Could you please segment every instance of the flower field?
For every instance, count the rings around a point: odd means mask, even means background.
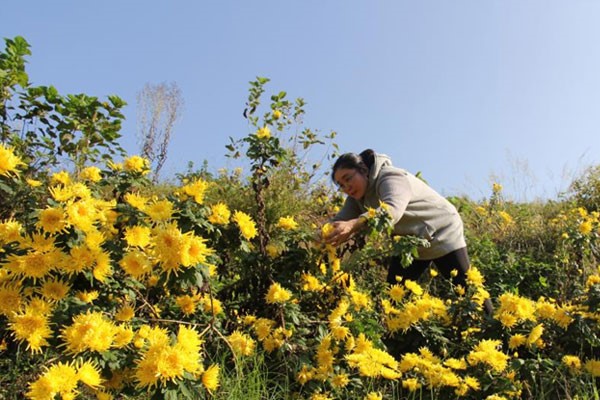
[[[557,202],[516,204],[503,200],[501,184],[493,185],[489,199],[451,198],[464,219],[472,263],[466,287],[455,287],[433,268],[419,280],[392,285],[385,283],[386,259],[395,255],[410,263],[421,238],[392,236],[385,206],[371,211],[365,234],[339,249],[323,244],[320,239],[342,199],[301,162],[301,151],[314,149],[325,142],[312,131],[296,129],[304,112],[302,100],[287,101],[285,91],[272,96],[263,116],[257,116],[267,78],[252,82],[245,114],[251,133],[227,147],[233,156],[243,158],[250,172],[221,170],[217,176],[201,170],[178,175],[176,183],[153,184],[151,163],[141,156],[124,154],[118,144],[121,100],[113,97],[106,101],[84,96],[61,96],[50,87],[30,87],[24,67],[29,48],[22,38],[14,38],[0,55],[2,93],[0,162],[0,399],[314,399],[515,399],[598,398],[597,380],[600,375],[600,273],[597,260],[600,225],[594,169],[573,185],[574,193]],[[495,314],[486,316],[481,304],[491,297]]]

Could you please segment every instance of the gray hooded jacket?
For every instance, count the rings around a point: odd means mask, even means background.
[[[376,208],[380,207],[380,201],[388,205],[394,227],[394,233],[400,235],[412,235],[427,239],[431,247],[419,247],[419,259],[428,260],[438,258],[458,249],[466,247],[462,221],[455,207],[446,199],[431,188],[420,179],[402,169],[393,167],[390,158],[383,154],[375,154],[374,163],[369,172],[367,190],[362,200],[356,200],[348,195],[342,208],[332,220],[349,220],[366,214],[368,208]]]

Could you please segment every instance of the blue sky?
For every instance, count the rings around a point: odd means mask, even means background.
[[[600,2],[589,0],[558,1],[552,0],[358,1],[354,0],[252,1],[98,1],[4,1],[0,34],[3,38],[21,35],[33,46],[27,70],[34,85],[55,85],[61,94],[82,93],[103,97],[114,93],[128,102],[122,142],[131,155],[139,152],[135,138],[136,95],[147,83],[176,82],[186,103],[181,121],[177,124],[164,173],[168,175],[184,171],[189,160],[200,166],[206,159],[211,170],[234,166],[224,156],[228,137],[241,138],[250,130],[242,115],[249,82],[259,75],[270,78],[267,94],[286,91],[291,99],[301,97],[307,101],[305,126],[323,133],[338,132],[336,142],[342,151],[358,152],[369,147],[391,156],[396,165],[421,174],[443,195],[467,195],[476,200],[490,195],[492,180],[502,183],[509,198],[520,200],[553,197],[587,166],[600,163]]]

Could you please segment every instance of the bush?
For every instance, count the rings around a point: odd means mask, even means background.
[[[597,397],[595,381],[600,374],[598,316],[600,301],[600,275],[597,267],[598,213],[571,202],[526,205],[503,202],[500,186],[493,186],[491,199],[478,204],[467,199],[452,199],[464,217],[473,264],[467,275],[468,287],[454,287],[433,270],[418,281],[389,286],[384,279],[387,257],[400,256],[408,265],[423,239],[393,236],[385,206],[370,211],[364,235],[341,249],[322,244],[318,237],[341,199],[316,179],[316,168],[307,168],[294,143],[308,150],[323,141],[309,130],[287,136],[303,114],[303,101],[288,102],[284,91],[272,96],[267,112],[258,118],[266,78],[251,82],[246,112],[252,133],[230,145],[230,155],[245,158],[250,174],[224,171],[215,177],[202,170],[181,174],[177,184],[154,185],[149,178],[149,161],[134,155],[117,162],[110,151],[118,149],[114,130],[118,116],[110,112],[71,138],[73,112],[64,108],[65,101],[78,101],[86,110],[113,107],[86,96],[62,98],[52,112],[52,124],[44,123],[23,140],[13,126],[35,104],[41,110],[59,95],[29,98],[23,58],[29,51],[23,39],[7,40],[7,52],[0,54],[3,114],[0,154],[0,188],[4,201],[0,206],[0,383],[4,398],[52,399],[57,398],[293,398],[304,399],[458,398],[472,399]],[[485,316],[481,305],[491,295],[497,308],[492,316]],[[95,138],[97,133],[104,139],[73,147],[72,142]],[[58,155],[70,158],[71,169],[61,168]],[[40,147],[48,151],[33,160]]]

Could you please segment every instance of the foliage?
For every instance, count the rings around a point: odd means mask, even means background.
[[[73,162],[75,172],[80,172],[84,165],[102,160],[108,160],[117,155],[125,155],[119,143],[122,115],[121,110],[126,104],[122,99],[113,95],[104,100],[83,94],[71,94],[63,96],[52,86],[31,86],[25,68],[25,56],[30,55],[29,45],[21,36],[14,39],[7,39],[5,52],[0,53],[0,120],[1,124],[0,139],[2,143],[10,143],[21,156],[27,167],[25,174],[55,169],[63,162]]]
[[[578,177],[571,183],[568,193],[577,204],[589,211],[600,211],[600,166],[597,165],[589,167]]]
[[[598,212],[573,201],[542,204],[514,204],[504,201],[500,184],[493,185],[491,198],[478,203],[462,198],[451,199],[463,216],[473,264],[467,275],[467,287],[455,286],[432,269],[419,280],[389,285],[383,278],[389,256],[400,256],[407,265],[425,242],[419,238],[393,236],[385,204],[367,213],[367,230],[354,242],[337,249],[319,240],[329,229],[326,219],[339,207],[340,197],[313,181],[317,169],[308,167],[295,146],[310,149],[325,142],[308,129],[294,130],[304,112],[302,100],[289,102],[284,91],[272,96],[267,112],[258,118],[267,78],[252,81],[245,114],[252,132],[229,146],[230,155],[247,159],[251,174],[224,171],[215,177],[202,170],[181,174],[179,184],[157,186],[149,180],[150,162],[136,155],[99,162],[91,149],[84,158],[59,141],[38,159],[31,158],[50,130],[69,131],[73,115],[62,108],[54,108],[52,122],[24,137],[15,134],[12,120],[28,107],[13,100],[28,91],[23,59],[29,48],[22,39],[7,40],[7,51],[1,55],[5,117],[2,121],[3,142],[0,148],[0,191],[11,201],[22,201],[18,207],[8,202],[0,204],[0,382],[5,398],[189,399],[218,398],[376,399],[387,398],[432,399],[597,398],[596,380],[600,373],[600,278],[596,251],[600,225]],[[73,162],[72,170],[58,168],[58,149]],[[493,315],[484,315],[481,304],[490,296],[496,305]],[[82,138],[102,129],[102,123],[80,131]],[[110,138],[103,143],[116,150]]]

